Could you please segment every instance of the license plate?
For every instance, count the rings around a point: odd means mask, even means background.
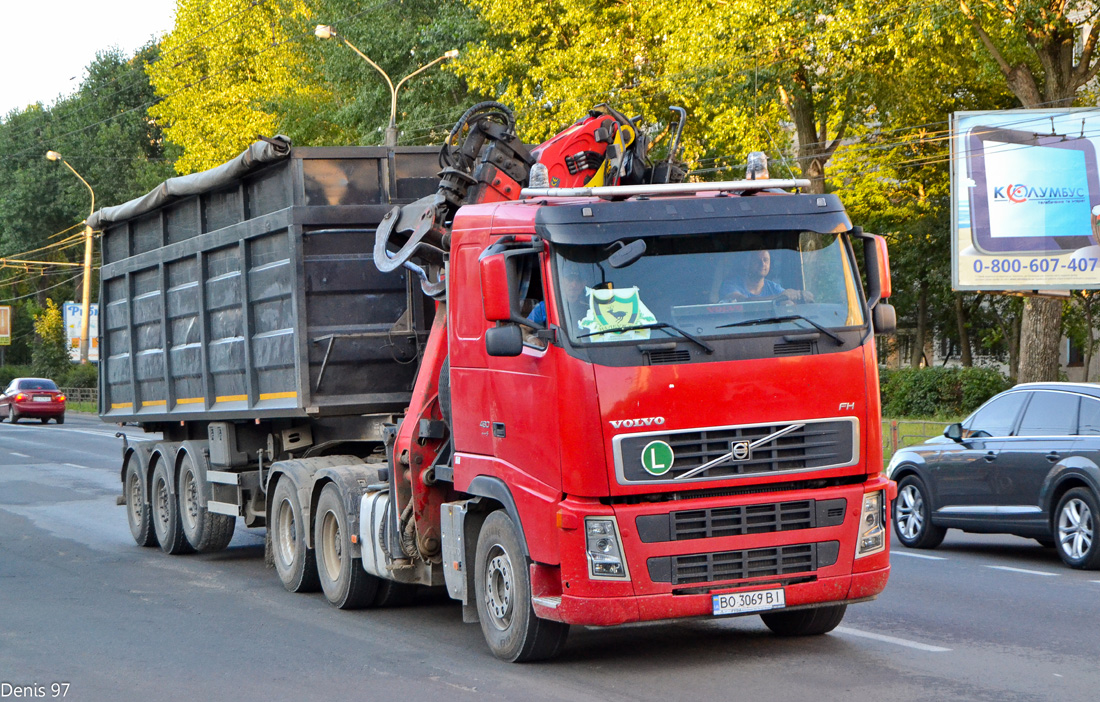
[[[771,589],[713,595],[713,614],[717,616],[755,612],[781,608],[785,606],[785,594],[783,588]]]
[[[31,399],[35,402],[51,402],[52,398],[48,396],[36,396]]]

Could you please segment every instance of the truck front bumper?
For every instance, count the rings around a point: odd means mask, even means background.
[[[610,626],[628,623],[694,617],[712,616],[712,600],[714,594],[754,590],[769,586],[760,585],[717,590],[703,594],[664,594],[618,597],[586,597],[563,594],[558,602],[556,598],[537,598],[533,606],[537,616],[570,624],[593,626]],[[875,598],[885,587],[889,576],[890,566],[878,570],[820,579],[815,582],[784,586],[787,609],[862,601]]]

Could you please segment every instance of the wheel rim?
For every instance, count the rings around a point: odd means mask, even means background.
[[[322,525],[322,550],[324,570],[329,580],[334,582],[338,580],[342,567],[342,542],[339,522],[333,512],[329,511],[324,514]]]
[[[498,545],[491,549],[486,569],[485,604],[492,623],[498,630],[505,630],[510,626],[513,616],[513,608],[514,574],[510,558],[507,552]]]
[[[276,551],[281,563],[286,567],[293,565],[297,541],[296,525],[292,507],[288,499],[284,499],[280,504],[277,527],[278,539]]]
[[[193,471],[187,470],[184,475],[184,483],[182,491],[183,506],[182,515],[188,530],[194,530],[198,520],[198,513],[197,486]]]
[[[157,522],[160,524],[162,533],[167,534],[169,523],[169,504],[170,498],[166,483],[163,479],[156,480],[156,512]]]
[[[896,522],[900,533],[907,539],[916,539],[922,529],[924,522],[924,501],[921,492],[913,485],[906,485],[900,492],[896,505]]]
[[[128,506],[128,514],[132,525],[138,525],[142,519],[144,508],[140,481],[137,474],[131,471],[127,478]]]
[[[1090,550],[1093,538],[1093,516],[1087,503],[1075,497],[1064,504],[1059,515],[1058,526],[1058,535],[1060,548],[1071,558],[1075,560],[1083,559]]]

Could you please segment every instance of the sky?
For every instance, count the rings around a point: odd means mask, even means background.
[[[116,46],[130,55],[153,37],[160,37],[172,29],[176,0],[0,0],[0,19],[0,120],[12,111],[37,102],[52,104],[58,96],[72,93],[79,87],[85,68],[95,57],[97,52]]]

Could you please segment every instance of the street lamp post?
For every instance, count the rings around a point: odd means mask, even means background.
[[[390,91],[391,99],[391,107],[389,124],[386,131],[385,145],[392,147],[397,145],[397,131],[396,122],[397,100],[398,91],[407,81],[444,60],[456,58],[459,54],[458,50],[451,50],[401,79],[395,86],[386,72],[376,63],[344,37],[338,34],[334,28],[328,25],[317,25],[314,35],[321,39],[339,38],[383,76]]]
[[[83,283],[81,329],[79,351],[80,363],[84,364],[88,363],[91,277],[93,252],[93,233],[91,227],[85,222],[84,232],[85,250],[83,269]],[[61,161],[88,189],[91,195],[90,217],[95,210],[95,196],[94,191],[90,185],[58,152],[50,150],[46,155],[47,159],[53,161]]]

